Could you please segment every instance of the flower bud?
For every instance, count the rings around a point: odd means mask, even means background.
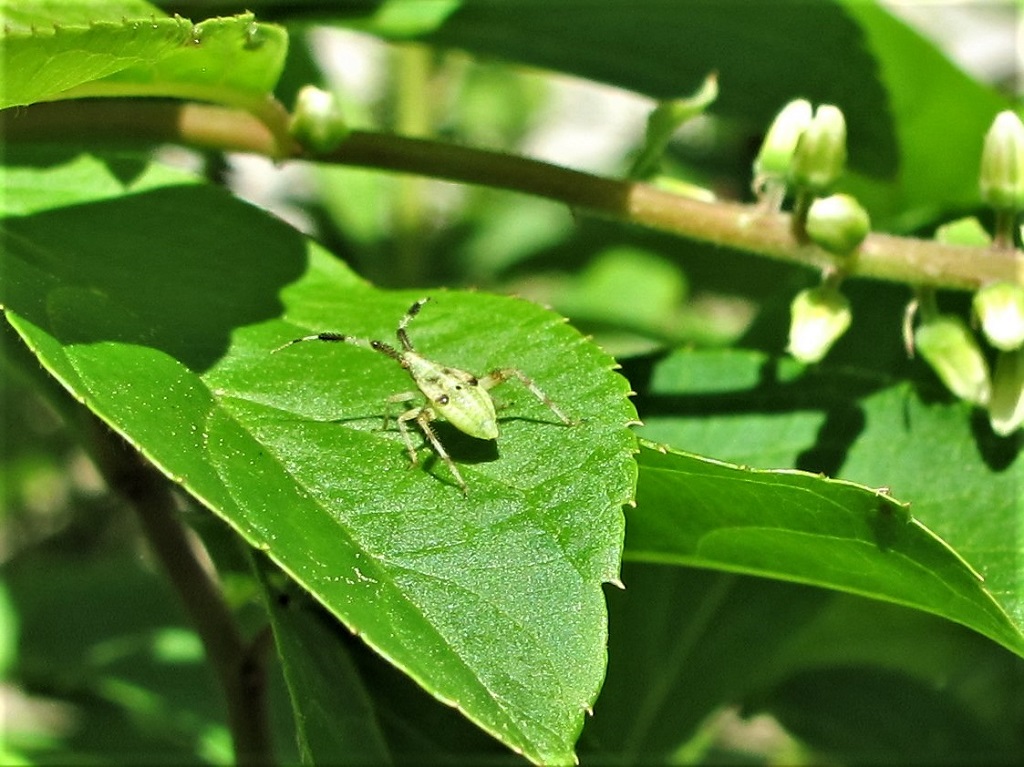
[[[985,336],[991,345],[1003,351],[1013,351],[1024,345],[1024,286],[1011,282],[997,282],[984,287],[975,294],[973,301],[973,309],[980,322]]]
[[[1024,348],[1013,351],[1001,352],[997,358],[989,407],[990,422],[994,432],[1001,436],[1008,436],[1018,429],[1024,421]]]
[[[809,101],[801,98],[790,102],[777,114],[768,131],[753,165],[755,193],[766,192],[772,187],[784,186],[798,141],[812,120],[812,107]]]
[[[865,238],[870,229],[870,220],[867,212],[852,195],[836,194],[828,197],[815,199],[809,208],[806,224],[806,232],[812,241],[829,251],[841,255],[846,255],[856,249]]]
[[[342,142],[348,134],[348,129],[335,96],[329,92],[308,85],[301,88],[298,93],[294,112],[289,127],[291,134],[305,147],[317,152],[328,152]]]
[[[972,403],[984,405],[988,402],[991,391],[988,366],[979,345],[971,332],[960,318],[949,315],[939,315],[926,319],[917,329],[914,336],[916,350],[932,368],[950,391],[959,398]]]
[[[982,152],[980,176],[980,190],[982,199],[985,203],[998,210],[1018,210],[1024,207],[1024,125],[1014,112],[1007,110],[997,115],[985,138]]]
[[[992,238],[976,217],[965,217],[942,225],[937,228],[935,234],[936,241],[944,244],[986,247],[992,244]]]
[[[840,176],[844,168],[846,159],[846,128],[844,116],[840,109],[833,105],[824,104],[818,107],[810,123],[802,134],[795,150],[790,170],[790,180],[796,185],[815,195],[826,194]]]
[[[791,321],[788,350],[796,359],[804,363],[815,363],[820,361],[851,324],[852,315],[848,300],[832,286],[823,285],[815,288],[806,289],[797,294],[791,305]]]

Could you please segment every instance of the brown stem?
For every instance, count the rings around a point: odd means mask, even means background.
[[[862,244],[854,263],[794,237],[791,216],[731,202],[708,203],[670,193],[646,184],[597,176],[522,157],[428,140],[354,130],[334,151],[296,158],[369,167],[517,191],[558,201],[582,212],[669,232],[687,238],[822,270],[843,269],[848,278],[866,278],[970,291],[999,280],[1024,281],[1024,255],[1020,251],[944,244],[935,241],[871,233]],[[102,100],[47,104],[0,111],[0,131],[8,141],[68,141],[71,125],[76,139],[112,141],[173,141],[198,147],[257,153],[272,157],[278,148],[271,131],[251,115],[236,110],[202,104],[122,102]]]
[[[136,511],[147,541],[163,567],[200,637],[209,661],[225,694],[228,723],[235,749],[235,760],[237,765],[268,765],[274,762],[270,734],[266,688],[266,645],[261,642],[246,643],[224,598],[207,555],[198,539],[182,522],[168,482],[133,449],[83,409],[75,418],[86,430],[91,454],[108,485],[128,500]]]

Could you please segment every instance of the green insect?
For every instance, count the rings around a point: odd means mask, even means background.
[[[430,298],[423,298],[413,303],[399,322],[396,334],[400,349],[378,340],[370,340],[332,332],[323,332],[292,340],[273,351],[306,341],[329,341],[349,343],[379,352],[393,359],[408,372],[419,391],[398,393],[387,398],[387,404],[407,403],[422,395],[426,400],[424,404],[407,409],[396,420],[413,467],[418,464],[417,453],[409,432],[409,421],[415,421],[439,457],[444,461],[464,494],[468,494],[467,485],[458,468],[439,440],[430,422],[441,418],[469,436],[486,440],[496,440],[500,434],[495,405],[488,390],[512,378],[517,379],[566,425],[575,425],[579,422],[569,418],[532,380],[517,368],[498,368],[481,377],[460,369],[444,366],[425,357],[416,351],[408,336],[407,327]],[[385,428],[389,418],[385,413]]]

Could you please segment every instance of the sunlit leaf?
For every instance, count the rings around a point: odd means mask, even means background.
[[[110,198],[110,176],[94,166],[96,201],[79,161],[37,173],[40,188],[52,187],[61,205],[47,210],[40,195],[35,212],[4,221],[3,303],[12,322],[48,369],[77,397],[283,568],[353,630],[440,699],[451,703],[506,744],[538,761],[569,761],[577,733],[603,679],[606,631],[602,582],[617,579],[622,534],[621,504],[630,498],[634,472],[627,382],[612,371],[612,361],[556,315],[529,303],[480,294],[435,292],[408,332],[423,354],[480,374],[497,367],[519,366],[579,424],[567,427],[527,391],[512,381],[496,389],[502,433],[497,444],[473,440],[440,423],[437,432],[469,486],[464,497],[444,464],[424,446],[413,469],[396,427],[381,428],[386,397],[412,386],[403,369],[384,356],[347,344],[306,344],[271,354],[283,341],[324,329],[390,340],[401,314],[422,293],[378,291],[290,228],[218,191],[166,177],[166,185]],[[70,193],[67,171],[79,186],[78,205],[65,207]]]

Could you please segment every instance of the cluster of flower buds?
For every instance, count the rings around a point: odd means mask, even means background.
[[[965,401],[987,409],[994,432],[1006,436],[1024,426],[1024,280],[987,284],[973,296],[973,317],[986,345],[962,318],[939,312],[932,292],[923,291],[917,330],[907,327],[909,349],[915,350],[953,394]],[[849,195],[830,193],[845,164],[845,125],[841,111],[832,105],[823,105],[813,112],[809,102],[797,99],[785,107],[773,123],[755,163],[754,189],[765,206],[778,211],[788,189],[796,193],[794,224],[798,235],[837,255],[852,255],[870,231],[870,221],[864,209]],[[980,190],[982,199],[996,211],[995,242],[976,219],[966,219],[941,227],[936,236],[942,241],[964,245],[1004,248],[1012,247],[1019,215],[1024,208],[1024,124],[1014,112],[999,113],[986,136],[981,163]],[[792,302],[788,352],[805,363],[819,362],[852,322],[849,303],[838,290],[843,268],[840,262],[820,286],[801,291]]]
[[[985,287],[974,296],[973,309],[985,339],[994,351],[995,359],[994,371],[990,373],[987,353],[974,333],[960,317],[948,314],[926,314],[914,334],[914,345],[918,353],[932,368],[950,392],[962,400],[988,409],[991,426],[997,434],[1004,436],[1014,433],[1024,422],[1024,287],[1017,283],[999,282]]]
[[[1019,281],[987,285],[974,296],[973,310],[988,341],[997,351],[989,413],[993,430],[1002,435],[1010,435],[1024,424],[1024,285]],[[982,199],[996,211],[995,240],[997,246],[1012,247],[1017,218],[1024,207],[1024,124],[1015,112],[1005,111],[997,115],[985,138],[982,153],[979,185]],[[1024,239],[1024,227],[1020,233]]]
[[[933,370],[949,391],[962,400],[983,407],[987,406],[991,397],[991,376],[986,356],[974,333],[961,318],[955,315],[940,313],[933,290],[922,290],[921,295],[921,322],[908,341],[908,350],[915,351]],[[975,218],[965,218],[940,226],[936,233],[936,240],[947,244],[987,246],[992,242],[989,235]],[[918,306],[916,300],[911,307]]]
[[[959,318],[931,311],[926,313],[914,336],[916,349],[952,393],[964,400],[987,408],[993,431],[1004,436],[1014,433],[1024,424],[1024,283],[1017,281],[1000,281],[983,286],[973,297],[972,314],[990,350],[985,352],[972,331]],[[996,247],[1012,246],[1017,216],[1024,207],[1024,126],[1014,113],[1009,111],[998,114],[986,136],[982,153],[979,187],[982,199],[996,211]],[[989,246],[993,241],[974,218],[958,221],[940,228],[936,237],[946,243]],[[991,376],[987,360],[994,356],[995,362]]]
[[[832,104],[821,104],[815,110],[807,99],[798,99],[790,102],[779,112],[768,130],[754,164],[753,190],[764,206],[771,210],[779,210],[788,189],[796,194],[799,223],[803,228],[805,214],[817,221],[804,233],[824,248],[841,255],[851,253],[866,235],[870,225],[866,211],[849,195],[828,196],[843,173],[846,161],[846,124],[842,111]]]
[[[770,127],[754,164],[754,190],[765,208],[775,211],[780,209],[788,190],[792,190],[796,198],[793,218],[795,234],[836,255],[845,257],[853,254],[870,231],[870,219],[865,209],[851,195],[831,193],[846,164],[846,124],[842,111],[834,105],[824,104],[814,109],[808,100],[798,99],[786,104]],[[789,351],[798,359],[807,363],[819,361],[850,325],[851,317],[849,304],[839,291],[840,269],[826,278],[821,286],[803,291],[792,301]]]
[[[996,282],[982,287],[973,298],[972,313],[990,350],[984,350],[973,332],[959,318],[927,312],[915,334],[915,347],[953,394],[964,400],[987,408],[993,431],[1004,436],[1014,433],[1024,424],[1024,284],[1020,280]],[[996,116],[985,138],[982,152],[979,185],[981,199],[996,212],[994,243],[975,218],[966,219],[941,227],[936,236],[942,241],[968,245],[1012,247],[1017,217],[1024,206],[1024,125],[1015,113],[1006,110]],[[994,356],[995,362],[991,376],[987,360]]]

